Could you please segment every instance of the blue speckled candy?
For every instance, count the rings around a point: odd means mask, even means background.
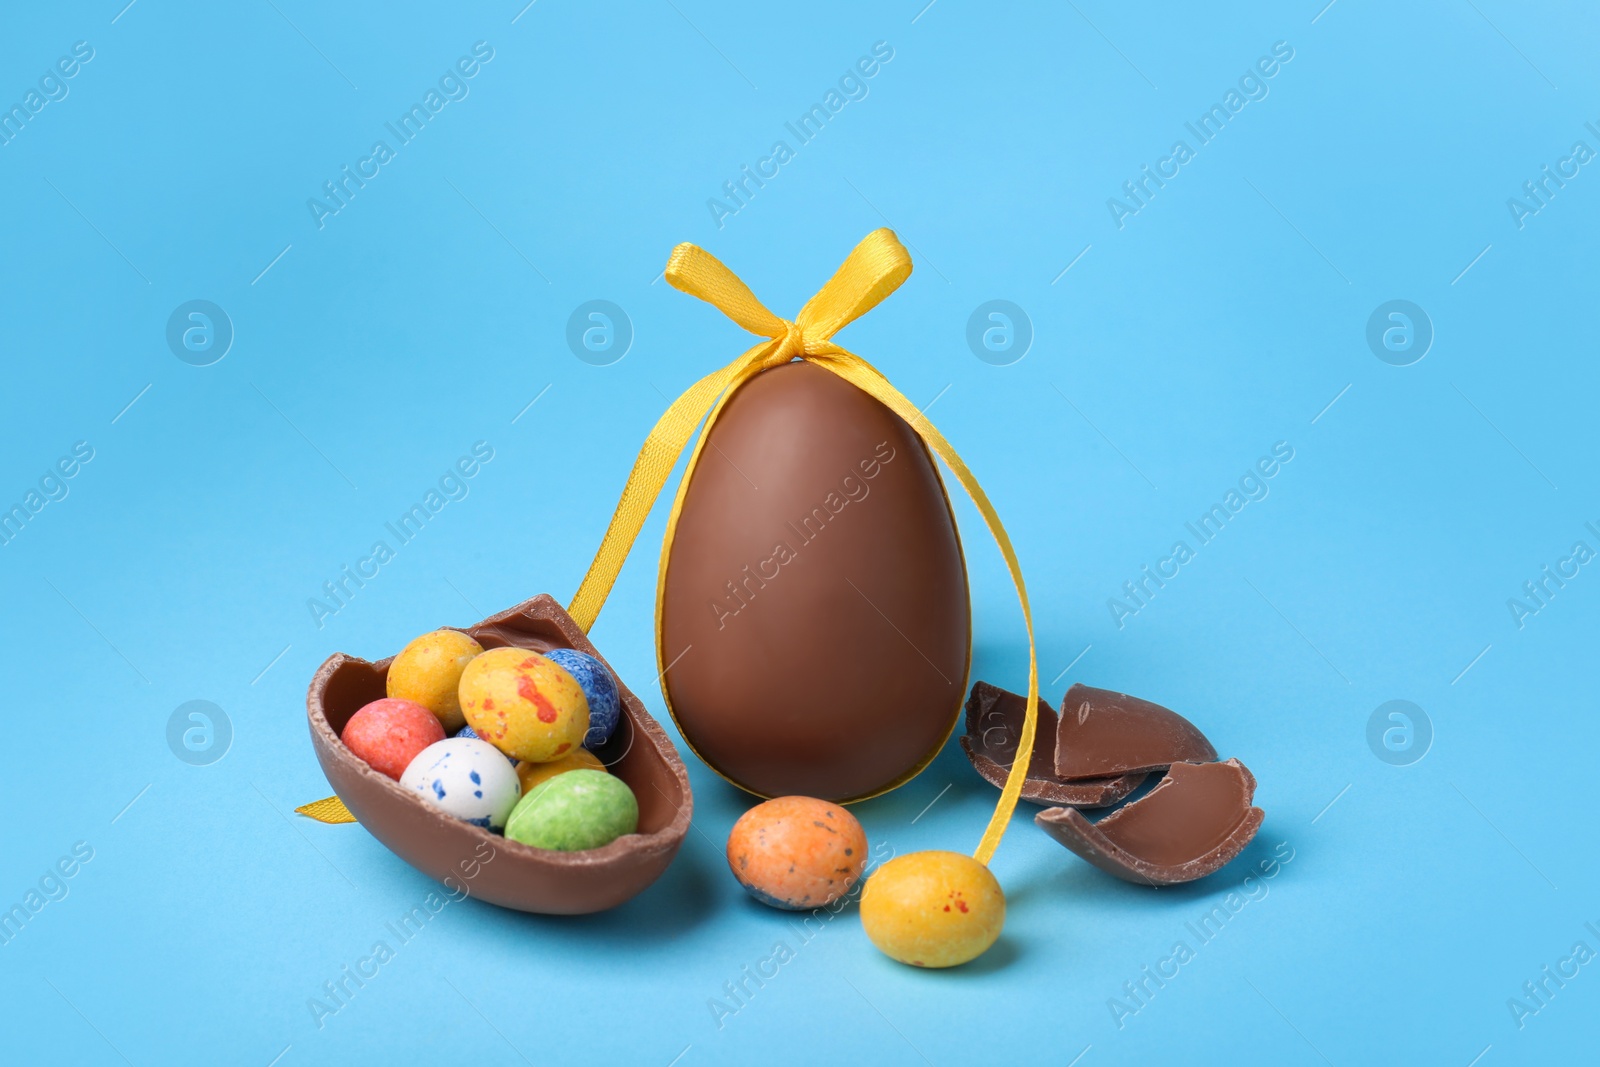
[[[458,738],[477,739],[482,740],[470,725],[463,727],[452,736]],[[507,759],[514,765],[519,761],[514,757],[507,754]]]
[[[414,758],[400,778],[400,784],[450,816],[492,830],[502,830],[521,793],[520,780],[501,752],[491,744],[478,738],[453,737],[431,744]]]
[[[616,680],[608,668],[596,658],[572,649],[553,649],[543,655],[568,672],[578,683],[588,701],[590,713],[590,726],[583,742],[583,747],[593,750],[608,740],[620,721],[621,711],[620,691]]]

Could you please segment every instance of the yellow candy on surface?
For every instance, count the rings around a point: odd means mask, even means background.
[[[897,961],[919,967],[938,968],[957,966],[980,956],[998,939],[1005,920],[1005,899],[1001,887],[987,867],[966,854],[944,851],[924,851],[893,858],[870,875],[860,900],[860,915],[866,933],[876,947]]]
[[[474,639],[460,631],[441,629],[423,635],[411,641],[393,660],[387,674],[386,689],[388,697],[409,700],[426,708],[438,718],[448,734],[457,732],[465,723],[458,696],[460,680],[465,667],[484,650]]]
[[[520,761],[515,768],[521,783],[522,795],[526,796],[539,784],[548,779],[569,771],[582,769],[597,770],[609,773],[602,761],[587,749],[579,748],[554,761],[542,763]]]
[[[586,696],[574,677],[556,663],[535,652],[508,647],[491,649],[474,658],[467,666],[460,679],[459,695],[462,712],[475,733],[507,754],[521,760],[539,763],[556,760],[578,749],[588,729],[590,716]]]

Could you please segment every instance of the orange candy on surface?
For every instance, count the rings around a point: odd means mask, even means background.
[[[859,821],[839,805],[808,797],[793,796],[771,799],[747,811],[735,824],[728,840],[727,855],[732,873],[750,894],[767,905],[787,910],[810,910],[829,904],[849,891],[860,877],[867,859],[867,840]]]

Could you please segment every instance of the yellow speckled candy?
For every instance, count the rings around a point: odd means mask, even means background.
[[[890,958],[918,967],[939,968],[961,965],[984,953],[1000,935],[1005,919],[1005,898],[1000,886],[987,867],[966,854],[943,851],[922,851],[891,859],[869,877],[860,902],[861,919],[869,939]]]
[[[609,772],[601,760],[587,749],[579,748],[552,762],[538,763],[522,761],[517,764],[516,772],[521,782],[523,796],[529,795],[537,785],[550,778],[568,771],[583,769]]]
[[[507,754],[529,762],[541,763],[559,759],[579,747],[589,727],[589,710],[585,694],[571,674],[539,654],[522,649],[498,648],[486,651],[471,661],[461,676],[459,694],[461,709],[475,733]]]
[[[460,631],[441,629],[423,635],[411,641],[393,660],[388,670],[386,688],[388,697],[409,700],[426,708],[438,718],[448,734],[458,731],[465,723],[458,695],[460,680],[465,667],[484,650],[475,640]]]

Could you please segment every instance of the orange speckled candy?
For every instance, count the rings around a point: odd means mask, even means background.
[[[386,679],[386,690],[389,697],[408,700],[424,706],[437,717],[446,731],[452,734],[460,730],[465,722],[458,698],[459,682],[465,667],[484,650],[474,639],[461,631],[442,629],[414,638],[391,662]]]
[[[735,823],[727,843],[727,857],[732,872],[745,889],[765,904],[788,910],[810,910],[829,904],[850,890],[863,871],[867,855],[867,840],[858,819],[836,804],[808,797],[791,796],[772,799],[749,810]]]
[[[496,647],[476,657],[467,666],[460,679],[459,700],[467,722],[479,737],[490,742],[502,751],[521,760],[539,763],[558,759],[579,747],[589,727],[589,711],[586,697],[575,679],[557,664],[536,653],[520,649]]]
[[[522,795],[526,796],[539,784],[548,779],[568,771],[581,769],[596,770],[609,773],[608,769],[599,758],[586,749],[579,748],[556,760],[547,763],[519,762],[515,769],[521,783]]]
[[[922,851],[894,858],[877,869],[864,886],[860,909],[863,926],[871,942],[892,959],[915,966],[934,968],[958,966],[984,953],[1000,935],[1005,919],[1005,896],[989,868],[966,854],[943,851]]]

